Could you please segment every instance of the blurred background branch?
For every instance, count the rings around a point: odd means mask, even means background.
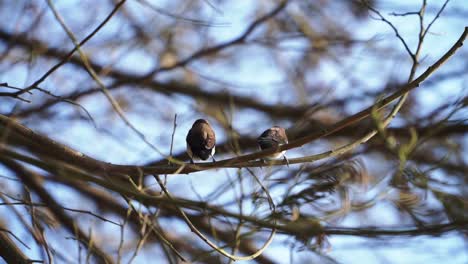
[[[248,263],[405,263],[407,255],[416,263],[437,263],[450,258],[452,263],[467,263],[466,240],[468,222],[467,107],[466,21],[467,6],[457,1],[323,1],[158,1],[21,1],[0,1],[0,145],[0,237],[1,257],[8,263],[52,262],[140,263],[161,262],[231,263],[220,251],[243,258],[264,251]],[[216,133],[216,162],[189,163],[184,136],[198,118],[208,119]],[[289,144],[260,152],[256,139],[264,130],[275,125],[286,127]],[[264,156],[287,149],[288,162],[281,160],[263,161]],[[277,234],[267,247],[261,248],[275,230]],[[209,240],[217,246],[215,251],[205,243]],[[181,211],[193,225],[187,226]],[[154,179],[170,174],[159,183]]]

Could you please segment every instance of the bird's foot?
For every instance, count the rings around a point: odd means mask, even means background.
[[[289,169],[289,161],[285,155],[283,155],[283,158],[285,162],[286,160],[286,164]]]

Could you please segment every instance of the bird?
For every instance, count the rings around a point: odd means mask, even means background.
[[[199,119],[194,122],[186,137],[187,149],[187,154],[189,155],[191,163],[193,164],[195,159],[207,160],[210,156],[213,160],[215,162],[214,156],[215,152],[216,136],[214,131],[206,119]]]
[[[281,145],[288,143],[288,139],[284,127],[274,126],[264,131],[257,139],[257,142],[261,150],[272,148],[277,148]],[[266,157],[264,158],[268,160],[277,159],[282,156],[289,166],[289,162],[285,155],[286,151],[280,151]]]

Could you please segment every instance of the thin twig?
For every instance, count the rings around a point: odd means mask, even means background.
[[[181,214],[184,220],[190,228],[192,232],[193,232],[212,248],[221,254],[233,260],[251,260],[255,258],[261,254],[269,245],[272,241],[276,232],[276,228],[273,228],[267,240],[263,246],[254,253],[248,256],[236,256],[229,253],[212,242],[197,229],[190,220],[182,209],[175,204],[178,210]],[[173,202],[175,201],[171,194],[168,191],[161,180],[158,175],[153,175],[168,198]]]
[[[15,98],[19,100],[27,103],[31,103],[32,102],[19,96],[21,95],[17,93],[19,92],[0,92],[0,97],[4,96],[5,97],[10,97]],[[20,93],[21,91],[22,93],[23,89],[15,87],[8,85],[8,83],[0,83],[0,87],[4,87],[9,88],[15,90],[19,90]],[[30,93],[29,91],[28,93]]]
[[[108,90],[95,71],[91,66],[87,57],[81,49],[79,44],[77,40],[72,31],[68,28],[60,14],[59,14],[51,0],[46,0],[55,17],[59,23],[65,31],[74,44],[81,58],[87,72],[98,85],[105,96],[117,114],[124,123],[133,131],[139,136],[141,140],[158,153],[164,157],[171,160],[171,161],[180,163],[180,162],[169,158],[153,144],[147,140],[146,136],[135,127],[126,116],[121,108],[119,104],[113,97]]]
[[[187,262],[187,261],[183,256],[174,246],[169,240],[165,238],[165,237],[152,222],[146,220],[146,215],[143,215],[141,212],[137,211],[129,199],[124,197],[124,198],[129,206],[129,210],[133,210],[138,215],[138,219],[142,228],[148,224],[153,232],[163,244],[167,245],[174,253],[176,256],[180,258],[183,262]],[[140,240],[139,244],[137,248],[141,247],[140,243],[144,243],[144,239]],[[149,234],[149,231],[145,236],[146,238]],[[136,251],[135,250],[134,255],[136,258]]]
[[[36,86],[35,89],[48,95],[60,101],[66,102],[78,107],[82,109],[86,114],[88,118],[91,122],[96,129],[97,127],[97,125],[94,119],[87,109],[85,107],[78,103],[71,100],[54,94],[49,91]]]
[[[367,1],[362,1],[362,2],[367,8],[373,12],[379,17],[378,19],[386,23],[391,27],[394,32],[396,36],[400,41],[403,45],[407,52],[413,60],[414,53],[413,55],[413,53],[410,49],[408,45],[404,39],[401,35],[396,27],[388,20],[376,9],[367,3]]]
[[[40,78],[37,80],[32,84],[25,89],[19,92],[21,94],[27,92],[28,92],[33,89],[39,85],[50,75],[54,72],[60,67],[64,64],[71,59],[75,51],[76,51],[81,47],[95,35],[115,14],[119,9],[125,2],[127,0],[121,0],[120,2],[116,4],[114,8],[104,20],[86,37],[67,54],[65,58],[55,65],[49,70]]]
[[[68,211],[86,214],[88,214],[101,220],[115,225],[120,226],[120,224],[113,221],[105,218],[90,211],[65,207],[62,206],[62,209]],[[48,207],[48,205],[43,203],[39,203],[29,202],[17,199],[14,198],[9,196],[11,200],[12,198],[20,202],[12,202],[0,203],[0,207],[2,205],[25,205],[39,207]]]
[[[228,47],[240,44],[247,39],[248,36],[260,25],[269,19],[273,17],[286,7],[288,0],[282,0],[275,8],[265,15],[260,17],[253,22],[241,35],[236,38],[226,42],[210,47],[206,48],[202,48],[186,58],[170,66],[158,68],[149,73],[145,77],[145,79],[149,78],[158,73],[168,71],[176,68],[185,66],[194,60],[204,56],[210,55],[214,53],[218,52]]]
[[[423,38],[425,36],[431,27],[437,20],[440,16],[441,14],[444,10],[450,0],[446,0],[442,6],[439,10],[436,15],[433,19],[428,25],[425,30],[423,34]]]

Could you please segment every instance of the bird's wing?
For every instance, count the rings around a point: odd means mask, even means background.
[[[216,140],[214,132],[211,128],[212,127],[207,127],[204,134],[203,133],[204,143],[204,147],[207,149],[211,149],[215,146],[216,142]]]

